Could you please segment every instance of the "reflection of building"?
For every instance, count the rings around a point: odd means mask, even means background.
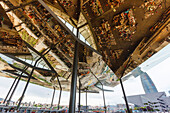
[[[158,92],[156,87],[151,79],[146,72],[143,72],[140,67],[138,67],[132,71],[132,75],[135,77],[139,76],[140,75],[141,80],[144,90],[146,94],[150,93],[154,93]]]
[[[170,101],[170,97],[166,97],[166,96],[165,92],[157,92],[155,93],[143,94],[139,95],[129,96],[127,97],[128,101],[128,102],[133,104],[137,107],[147,107],[145,108],[150,107],[152,108],[156,111],[168,111],[169,109]]]

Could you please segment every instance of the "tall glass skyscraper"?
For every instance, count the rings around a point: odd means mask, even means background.
[[[138,67],[132,71],[132,75],[135,77],[140,76],[143,87],[144,90],[146,94],[150,93],[154,93],[158,92],[157,88],[156,87],[151,79],[147,73],[142,71],[140,67]]]
[[[149,76],[146,72],[143,72],[140,76],[143,87],[146,94],[149,93],[155,93],[159,91],[157,89],[153,82]]]

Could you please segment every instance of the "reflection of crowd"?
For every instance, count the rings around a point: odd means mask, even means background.
[[[113,22],[116,29],[117,28],[122,39],[125,40],[131,40],[131,39],[133,35],[136,31],[136,27],[135,18],[134,18],[132,9],[130,9],[126,10],[127,11],[120,13],[122,14],[117,15],[113,18]]]
[[[0,40],[9,45],[14,45],[18,47],[22,47],[24,43],[23,43],[22,39],[18,36],[10,35],[10,34],[6,32],[2,32],[1,34],[0,32]]]
[[[163,0],[144,0],[145,3],[140,6],[139,8],[144,8],[145,12],[145,18],[147,18],[151,16],[151,15],[155,15],[153,14],[158,12],[156,11],[159,7],[162,8],[162,4]]]
[[[68,9],[74,6],[72,0],[59,0],[60,3],[67,9]]]
[[[96,32],[98,39],[99,46],[102,48],[102,47],[106,47],[109,48],[113,45],[116,45],[116,42],[112,32],[111,27],[108,21],[106,21],[103,19],[101,23],[101,26],[99,27],[94,28],[95,33]]]
[[[90,5],[92,11],[94,15],[99,16],[103,14],[104,12],[101,5],[99,0],[89,0],[89,5],[87,3],[83,4],[82,8],[84,12],[87,16],[88,17],[91,19],[89,16],[87,9],[87,7]]]
[[[170,7],[162,14],[162,18],[160,18],[156,24],[152,27],[150,29],[151,32],[154,32],[158,30],[170,17]]]
[[[108,0],[108,4],[112,7],[110,8],[114,8],[119,7],[120,4],[124,2],[124,0]]]
[[[20,10],[22,9],[16,9],[15,11],[14,9],[14,13],[23,21],[21,22],[24,22],[27,26],[36,36],[40,38],[41,36],[42,38],[42,35],[38,30],[32,23],[31,25],[31,21],[27,18],[25,14],[27,13],[23,10],[25,9]],[[33,15],[29,13],[29,17],[32,18],[33,18]]]
[[[71,40],[71,38],[68,32],[56,21],[53,17],[42,5],[38,3],[34,3],[33,5],[28,5],[23,8],[19,8],[15,10],[14,11],[14,12],[27,26],[32,32],[33,33],[39,38],[43,37],[43,39],[45,38],[44,42],[47,46],[51,46],[51,44],[53,45],[57,43],[57,50],[52,51],[55,52],[59,57],[59,58],[65,62],[67,66],[71,66],[70,61],[69,59],[73,59],[74,41],[75,40]]]
[[[4,18],[1,14],[0,19],[0,27],[2,27],[3,26]]]
[[[50,17],[52,17],[49,13],[43,6],[39,5],[37,7],[36,5],[37,9],[41,15],[45,15],[47,16],[41,18],[44,18],[45,22],[45,29],[43,29],[43,32],[48,36],[53,39],[53,44],[55,41],[55,43],[59,42],[57,46],[59,46],[57,47],[61,50],[60,52],[56,52],[56,53],[60,58],[61,59],[63,60],[70,65],[69,60],[64,56],[69,56],[67,57],[73,58],[73,53],[72,53],[74,46],[72,45],[74,45],[72,40],[70,40],[68,36],[68,32],[63,29],[53,18]],[[60,53],[62,52],[63,54]],[[64,40],[63,38],[64,36]],[[66,55],[63,55],[64,54]]]
[[[89,15],[86,7],[87,7],[87,4],[84,4],[82,7],[82,8],[84,12],[88,18],[89,19],[91,19]]]
[[[94,14],[98,16],[102,15],[104,12],[101,5],[99,0],[90,0],[90,5]]]

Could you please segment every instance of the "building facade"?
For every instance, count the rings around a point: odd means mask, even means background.
[[[165,93],[166,92],[155,92],[157,93],[153,93],[143,94],[139,95],[127,96],[128,102],[133,104],[137,107],[142,107],[149,108],[147,107],[154,109],[152,110],[157,111],[164,112],[169,111],[169,103],[168,103],[170,99],[170,97],[167,97]]]

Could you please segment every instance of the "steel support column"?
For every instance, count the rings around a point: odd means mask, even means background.
[[[78,112],[80,113],[81,107],[81,83],[79,78],[79,99],[78,108]]]
[[[88,113],[87,101],[87,88],[86,91],[86,113]]]
[[[123,85],[122,80],[120,77],[120,82],[122,90],[124,97],[124,99],[126,104],[127,110],[128,113],[130,113],[129,105],[128,104],[126,96]]]
[[[127,113],[131,113],[129,107],[128,103],[125,92],[122,80],[122,78],[124,74],[126,69],[130,66],[131,62],[131,57],[133,56],[129,56],[129,58],[127,64],[125,65],[120,78],[120,82],[122,90],[124,97],[125,102],[127,110]]]
[[[10,89],[5,98],[3,102],[4,105],[9,95],[10,94],[13,87],[15,83],[18,78],[17,76],[12,84]]]
[[[59,110],[60,108],[60,103],[62,90],[60,90],[59,96],[58,105],[57,109]]]
[[[52,88],[54,89],[53,94],[51,104],[51,109],[53,107],[53,103],[55,92],[55,87]]]
[[[71,86],[70,98],[69,107],[69,113],[75,113],[75,108],[76,96],[76,92],[77,80],[77,76],[78,62],[78,43],[76,40],[75,45],[75,49],[73,50],[75,50],[74,54],[73,69],[72,75]],[[77,28],[77,38],[78,36],[79,28],[78,30]]]
[[[107,111],[105,100],[104,90],[103,85],[102,83],[102,87],[103,91],[102,89],[103,97],[103,99],[105,112],[106,113]]]

